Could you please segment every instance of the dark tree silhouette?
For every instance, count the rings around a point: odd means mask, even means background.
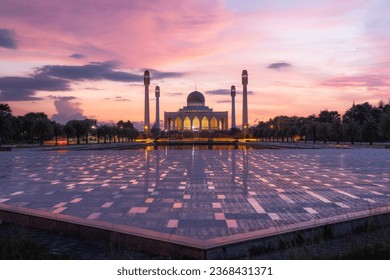
[[[9,116],[8,112],[0,110],[0,147],[3,143],[4,144],[6,138],[10,136],[12,133],[12,124],[10,114]]]
[[[58,123],[54,121],[52,121],[53,132],[55,139],[55,145],[58,145],[58,137],[63,136],[64,134],[64,127],[63,125]]]
[[[45,118],[39,118],[34,121],[31,131],[33,136],[38,136],[40,141],[40,145],[43,146],[45,138],[47,138],[51,135],[53,134],[53,127],[51,121]]]

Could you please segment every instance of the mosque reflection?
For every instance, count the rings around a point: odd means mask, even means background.
[[[177,181],[186,181],[188,186],[203,186],[210,189],[212,185],[213,178],[216,176],[224,177],[225,185],[218,187],[233,189],[236,191],[241,189],[241,194],[246,195],[248,192],[248,175],[249,171],[248,156],[248,148],[243,146],[231,145],[185,145],[181,146],[150,146],[145,149],[145,155],[144,176],[145,188],[158,188],[165,177],[169,172],[175,172],[179,173],[178,169],[183,172],[180,176],[175,177]],[[213,166],[214,161],[209,161],[215,154],[219,160],[218,166]],[[183,161],[177,161],[177,154],[181,154]],[[174,157],[176,161],[171,161]]]

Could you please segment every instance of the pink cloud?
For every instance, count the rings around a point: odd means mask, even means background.
[[[118,59],[135,68],[149,66],[157,67],[167,62],[186,60],[190,57],[204,56],[215,51],[220,44],[218,35],[229,23],[229,12],[224,9],[223,1],[214,1],[212,6],[207,0],[201,1],[186,1],[185,5],[180,1],[111,1],[107,0],[91,1],[87,0],[79,1],[17,1],[3,0],[0,12],[2,20],[2,25],[18,33],[22,42],[21,49],[44,49],[54,54],[61,52],[67,56],[75,52],[84,54],[93,59]]]
[[[388,76],[378,75],[361,75],[359,76],[344,76],[332,78],[328,80],[323,83],[324,86],[339,87],[346,88],[363,87],[367,88],[386,87],[390,87],[390,79]]]

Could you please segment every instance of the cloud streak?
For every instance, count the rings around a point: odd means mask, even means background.
[[[77,53],[75,53],[69,56],[70,57],[76,59],[81,59],[85,58],[85,56],[81,54]]]
[[[11,49],[17,49],[16,38],[16,34],[13,30],[5,29],[0,29],[0,47]]]
[[[70,91],[70,86],[69,82],[64,80],[50,77],[46,77],[42,76],[39,77],[33,76],[29,77],[0,77],[0,101],[22,101],[41,100],[42,98],[36,96],[37,91]]]
[[[84,81],[108,81],[132,83],[133,82],[141,83],[143,79],[143,75],[136,74],[118,70],[119,68],[119,63],[110,61],[105,62],[92,62],[88,64],[79,66],[61,65],[47,65],[36,68],[33,74],[27,77],[0,77],[0,101],[20,101],[41,100],[41,98],[36,96],[38,91],[72,91],[71,86],[73,82]],[[166,78],[181,77],[183,73],[173,72],[162,72],[157,70],[153,70],[153,75],[161,79]],[[116,101],[128,101],[127,99],[117,98]]]
[[[279,62],[281,63],[273,63],[268,65],[267,68],[270,69],[274,70],[279,71],[292,67],[292,65],[288,63],[284,62]]]
[[[35,74],[37,76],[46,76],[69,80],[77,81],[88,80],[107,80],[121,82],[142,82],[143,76],[122,71],[117,71],[118,63],[109,61],[105,62],[92,62],[88,64],[80,66],[56,65],[47,65],[36,69]]]
[[[229,89],[216,89],[218,90],[214,90],[206,91],[206,94],[213,95],[221,95],[230,96],[231,94],[231,90]],[[248,96],[249,95],[251,95],[255,92],[251,91],[247,91]],[[237,91],[236,89],[236,94],[242,94],[242,91]]]
[[[150,70],[151,74],[151,77],[158,80],[169,78],[179,78],[185,75],[185,73],[175,72],[161,72],[157,70],[152,69]]]
[[[369,88],[376,87],[390,87],[390,80],[387,76],[379,75],[362,75],[358,76],[347,76],[335,77],[328,80],[323,83],[324,86],[337,87],[365,87]]]

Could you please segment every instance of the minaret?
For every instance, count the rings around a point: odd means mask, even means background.
[[[248,77],[248,73],[247,70],[243,70],[242,72],[242,76],[243,94],[243,109],[242,116],[243,120],[242,122],[242,126],[244,137],[245,139],[247,135],[248,123],[248,113],[247,94]]]
[[[146,138],[148,137],[150,126],[150,122],[149,103],[149,91],[150,79],[150,75],[148,70],[147,69],[144,73],[144,78],[145,92],[145,96],[144,115],[144,130]]]
[[[156,86],[155,90],[156,104],[156,119],[155,123],[156,133],[155,137],[157,137],[159,135],[160,129],[160,117],[159,106],[160,90],[159,86]]]
[[[235,118],[235,102],[236,90],[234,85],[232,85],[231,88],[232,105],[232,113],[231,128],[235,128],[236,127]]]

